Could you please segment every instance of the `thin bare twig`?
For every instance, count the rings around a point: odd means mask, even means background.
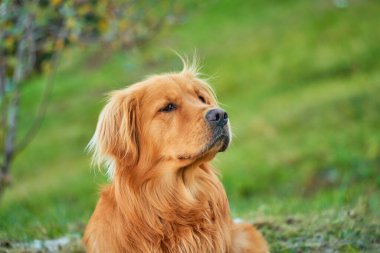
[[[25,34],[20,40],[18,44],[16,55],[18,62],[15,69],[13,77],[13,81],[11,84],[13,92],[6,112],[5,129],[4,151],[4,155],[0,170],[0,194],[6,186],[10,182],[9,172],[9,168],[14,155],[15,140],[17,127],[17,120],[19,105],[20,95],[19,86],[21,82],[25,75],[25,67],[22,62],[25,57],[27,45],[26,40]],[[31,20],[29,15],[20,18],[19,22],[21,27],[27,28]]]
[[[33,27],[31,27],[32,21],[32,16],[29,14],[24,16],[20,17],[19,23],[25,32],[19,41],[16,53],[17,62],[11,84],[11,96],[7,109],[4,113],[4,119],[2,119],[5,131],[4,144],[4,151],[2,163],[0,166],[0,194],[10,182],[9,169],[15,153],[15,143],[17,128],[17,122],[20,97],[20,84],[29,73],[33,70],[33,66],[29,66],[29,64],[34,64],[34,57],[35,51],[33,51],[34,47],[34,43],[29,40],[34,40],[31,36]],[[5,73],[0,73],[0,74],[4,74],[3,78],[5,79]],[[5,94],[5,87],[4,89],[4,96]],[[28,48],[29,46],[33,48]]]
[[[14,142],[16,134],[17,118],[19,102],[20,95],[19,90],[16,90],[12,99],[9,106],[8,111],[7,132],[5,140],[4,159],[1,167],[0,182],[0,195],[4,188],[10,181],[9,175],[9,170],[10,164],[14,156]]]
[[[30,128],[17,144],[15,147],[14,158],[25,149],[38,132],[39,129],[42,123],[47,110],[51,95],[53,90],[54,82],[58,66],[59,60],[61,53],[57,52],[55,58],[52,62],[53,68],[52,72],[48,75],[45,87],[44,93],[33,121]]]
[[[27,132],[24,136],[15,147],[14,156],[15,157],[25,149],[31,141],[36,135],[42,123],[48,107],[53,89],[54,84],[54,80],[56,75],[61,56],[61,51],[57,51],[54,56],[53,60],[51,61],[53,67],[51,73],[48,75],[43,95],[32,124]],[[66,34],[66,30],[62,29],[59,39],[63,39]]]

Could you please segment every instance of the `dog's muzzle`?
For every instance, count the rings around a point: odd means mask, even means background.
[[[228,123],[228,115],[224,110],[220,109],[212,109],[207,112],[205,116],[206,120],[208,123],[212,133],[212,139],[211,137],[210,147],[212,147],[216,145],[221,143],[222,144],[219,150],[217,150],[221,152],[227,149],[230,139],[230,135]]]

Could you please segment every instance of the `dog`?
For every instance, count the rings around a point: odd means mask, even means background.
[[[245,223],[235,224],[231,218],[227,197],[216,171],[209,163],[218,153],[226,150],[231,140],[230,126],[227,113],[219,107],[214,93],[206,81],[201,78],[195,63],[189,64],[185,60],[182,72],[156,75],[150,77],[127,88],[112,92],[107,103],[100,115],[95,133],[88,146],[94,153],[94,162],[107,164],[111,183],[102,189],[101,195],[84,233],[83,241],[88,253],[119,253],[124,252],[151,253],[244,253],[264,253],[269,252],[266,240],[251,224]]]

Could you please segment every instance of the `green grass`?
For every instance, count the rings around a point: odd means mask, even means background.
[[[101,109],[105,92],[128,85],[150,74],[181,69],[180,62],[168,48],[191,54],[195,48],[203,60],[203,73],[216,76],[210,81],[225,109],[229,112],[234,134],[234,141],[228,151],[219,155],[214,163],[222,172],[233,215],[256,222],[268,238],[273,252],[373,252],[380,247],[380,74],[380,39],[379,20],[380,6],[376,1],[364,0],[349,1],[348,7],[343,9],[335,7],[332,1],[226,1],[213,2],[191,12],[180,25],[165,31],[153,41],[143,48],[107,56],[97,52],[96,56],[92,56],[94,49],[73,49],[65,55],[56,79],[54,93],[43,125],[35,140],[17,159],[12,169],[13,185],[5,193],[0,204],[0,240],[24,240],[53,238],[68,234],[81,234],[97,200],[97,189],[107,180],[103,174],[89,168],[90,158],[84,149],[94,130],[98,114]],[[43,77],[37,76],[26,84],[22,97],[20,136],[30,123],[44,81]]]

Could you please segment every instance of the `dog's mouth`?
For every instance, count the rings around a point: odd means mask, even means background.
[[[213,153],[222,152],[226,150],[229,144],[230,140],[230,135],[228,131],[224,129],[223,130],[215,132],[214,133],[212,137],[208,143],[202,147],[200,151],[194,154],[183,154],[178,156],[178,159],[182,160],[197,159],[201,158],[211,153]]]

